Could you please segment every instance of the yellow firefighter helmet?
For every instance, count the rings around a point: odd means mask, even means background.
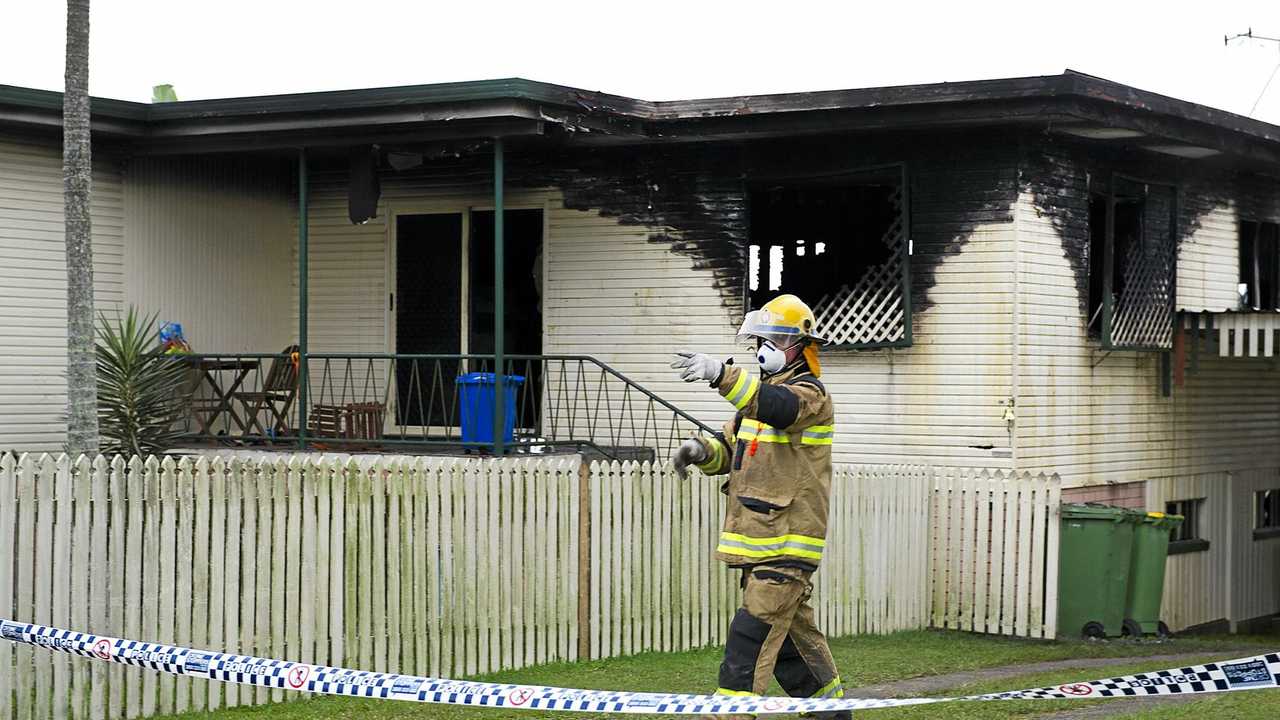
[[[823,341],[815,335],[816,319],[810,307],[795,295],[783,294],[766,303],[761,309],[747,313],[737,335],[738,341],[745,341],[752,337],[770,341],[780,348],[789,347],[799,340],[808,339],[821,343]]]
[[[768,341],[780,349],[789,348],[799,342],[807,341],[803,353],[813,374],[820,377],[821,371],[817,346],[826,342],[816,335],[816,318],[808,305],[794,295],[784,294],[773,299],[758,310],[748,312],[737,334],[738,342],[745,342],[753,338]]]

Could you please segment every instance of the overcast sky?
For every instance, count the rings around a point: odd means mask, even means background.
[[[646,0],[642,2],[560,0],[529,2],[350,0],[216,0],[93,0],[90,87],[93,95],[147,102],[152,84],[172,83],[181,100],[468,80],[515,76],[654,100],[861,87],[1060,73],[1068,68],[1246,115],[1280,61],[1280,44],[1243,41],[1224,48],[1223,36],[1253,28],[1256,33],[1280,38],[1280,0],[1000,2],[859,2]],[[0,0],[0,83],[60,91],[62,84],[65,4],[57,0]],[[1280,125],[1280,77],[1279,73],[1253,115]]]

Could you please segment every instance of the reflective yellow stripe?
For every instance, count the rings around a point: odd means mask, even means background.
[[[827,425],[823,426],[815,425],[803,430],[801,443],[807,445],[831,445],[832,443],[835,429],[833,425]]]
[[[725,449],[724,444],[715,438],[708,440],[713,448],[711,458],[705,462],[697,465],[699,469],[706,473],[710,473],[722,468],[725,457]]]
[[[738,378],[726,396],[730,403],[740,410],[746,407],[756,395],[760,385],[759,380],[752,376],[744,370],[739,372]]]
[[[715,693],[717,695],[739,697],[757,697],[755,693],[748,691],[740,691],[723,688],[718,688]]]
[[[752,558],[765,558],[789,556],[820,560],[825,546],[825,539],[795,534],[764,538],[754,538],[735,533],[722,532],[717,548],[718,552]]]
[[[756,420],[743,419],[738,438],[748,442],[755,440],[764,443],[790,444],[789,436],[782,431]],[[834,425],[815,425],[803,430],[801,434],[801,444],[808,445],[832,445],[835,429]]]
[[[738,438],[748,442],[755,440],[760,442],[789,444],[789,438],[782,432],[768,425],[753,419],[743,419]]]
[[[799,534],[791,534],[771,537],[755,538],[736,533],[722,532],[721,537],[752,545],[764,546],[792,540],[819,547],[825,547],[825,538],[806,536]]]
[[[830,682],[811,696],[815,698],[840,698],[844,696],[843,690],[839,676],[837,676]]]
[[[720,544],[717,548],[717,552],[756,559],[763,559],[788,556],[817,560],[821,560],[823,553],[814,551],[795,549],[763,550],[754,550]]]

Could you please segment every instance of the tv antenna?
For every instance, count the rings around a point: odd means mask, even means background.
[[[1276,43],[1278,49],[1280,49],[1280,38],[1257,35],[1255,35],[1251,27],[1244,33],[1238,33],[1230,36],[1224,35],[1224,46],[1229,46],[1233,40],[1255,40]],[[1277,62],[1263,88],[1255,100],[1248,114],[1249,117],[1252,117],[1258,105],[1267,92],[1271,84],[1280,70],[1280,62]]]

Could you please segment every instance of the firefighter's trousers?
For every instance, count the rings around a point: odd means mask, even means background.
[[[792,697],[843,697],[841,683],[825,637],[815,625],[813,610],[808,603],[813,587],[810,581],[811,572],[789,567],[756,566],[743,571],[743,604],[732,620],[719,677],[719,693],[730,695],[765,694],[771,677],[775,677],[783,690]]]

